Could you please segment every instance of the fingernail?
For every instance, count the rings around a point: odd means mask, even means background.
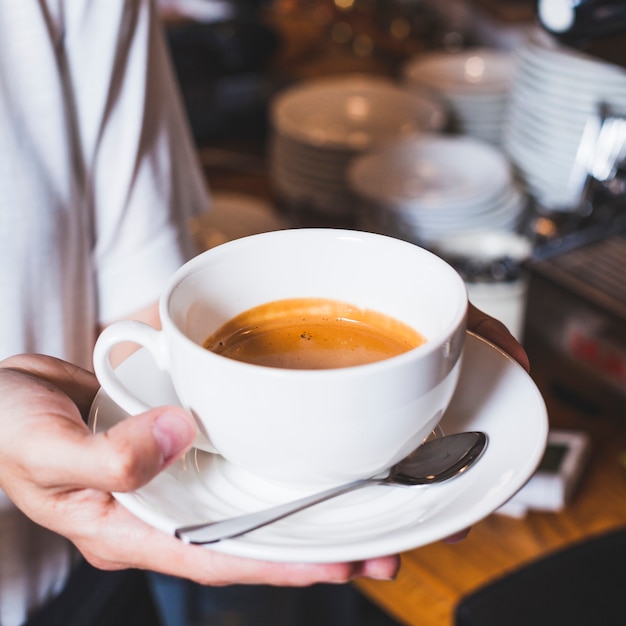
[[[163,463],[165,464],[170,460],[185,451],[193,442],[195,438],[195,432],[192,425],[187,417],[178,413],[170,411],[165,411],[157,417],[153,427],[153,431],[155,439],[163,455]]]
[[[376,580],[387,581],[395,580],[399,572],[400,562],[398,558],[388,557],[390,558],[373,559],[362,563],[360,570],[356,577],[363,577]]]

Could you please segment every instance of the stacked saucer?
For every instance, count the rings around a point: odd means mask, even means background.
[[[365,151],[397,138],[443,129],[447,122],[445,107],[435,98],[425,94],[410,93],[390,80],[380,77],[352,74],[304,81],[281,92],[271,102],[270,174],[278,195],[290,205],[328,216],[341,217],[352,215],[354,211],[354,196],[346,183],[345,172],[351,160]]]
[[[493,49],[475,48],[456,53],[436,52],[419,55],[409,60],[402,70],[404,82],[409,88],[430,88],[445,99],[448,104],[456,130],[496,145],[500,145],[502,129],[508,104],[513,57],[509,52]]]
[[[502,152],[488,143],[466,136],[423,135],[419,137],[400,140],[355,159],[349,170],[348,177],[351,188],[368,204],[362,228],[403,238],[426,246],[452,234],[484,229],[510,231],[516,230],[526,205],[525,195],[515,183],[509,162]]]
[[[547,33],[538,29],[531,33],[519,50],[516,60],[508,117],[503,134],[503,147],[518,170],[530,193],[544,208],[565,210],[577,208],[579,202],[582,182],[576,164],[577,155],[588,121],[598,117],[600,106],[606,106],[613,114],[626,114],[626,70],[560,45]]]

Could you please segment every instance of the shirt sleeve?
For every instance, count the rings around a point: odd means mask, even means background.
[[[169,276],[195,252],[188,229],[188,218],[208,208],[207,192],[187,124],[158,16],[152,0],[113,2],[109,0],[73,0],[66,3],[64,42],[77,123],[85,193],[91,206],[93,241],[93,263],[97,287],[99,321],[106,323],[140,309],[157,300]]]

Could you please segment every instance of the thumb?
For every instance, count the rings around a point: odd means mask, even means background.
[[[106,491],[131,491],[143,485],[182,455],[193,445],[196,435],[196,427],[191,417],[178,407],[165,406],[157,408],[142,414],[126,418],[107,431],[93,436],[89,444],[90,468],[90,486]]]

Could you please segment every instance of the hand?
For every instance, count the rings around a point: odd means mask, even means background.
[[[528,372],[530,371],[530,366],[528,357],[524,349],[513,336],[503,323],[480,310],[470,303],[468,309],[467,328],[496,345],[509,354]],[[444,542],[452,544],[457,543],[466,538],[471,529],[465,529],[445,539]]]
[[[102,569],[142,568],[191,579],[202,584],[219,585],[239,583],[299,586],[322,582],[345,582],[357,577],[388,579],[393,578],[399,566],[399,557],[392,556],[351,563],[319,564],[272,563],[227,556],[199,546],[190,546],[144,523],[118,504],[110,492],[127,492],[139,488],[190,448],[195,437],[195,427],[190,417],[179,407],[163,407],[126,419],[105,433],[91,434],[84,420],[99,385],[91,373],[59,360],[48,357],[30,355],[9,358],[0,364],[0,485],[19,508],[35,522],[64,536],[73,542],[91,564]]]
[[[524,349],[509,331],[503,323],[481,311],[470,303],[468,309],[467,328],[496,345],[506,352],[519,363],[528,373],[530,370],[530,365],[528,357]]]

